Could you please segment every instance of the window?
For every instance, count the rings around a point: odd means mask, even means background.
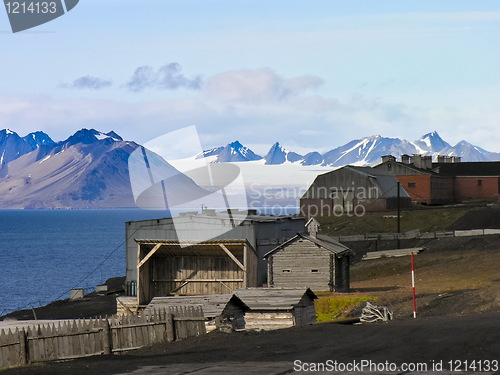
[[[416,187],[416,183],[414,182],[409,182],[408,184],[408,188],[414,188]]]
[[[482,180],[480,179],[478,180],[477,181],[477,186],[482,186]]]
[[[317,269],[312,269],[311,272],[314,273],[319,273],[319,270]]]
[[[291,270],[289,269],[283,269],[282,272],[285,273],[291,273]]]

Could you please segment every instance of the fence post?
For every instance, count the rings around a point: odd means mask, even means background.
[[[175,336],[174,318],[173,314],[169,311],[166,315],[166,337],[168,342],[170,342],[175,341],[176,337]]]
[[[20,353],[20,364],[23,365],[27,365],[29,360],[28,349],[26,333],[23,328],[21,329],[18,336],[20,348],[19,355]]]
[[[104,355],[108,355],[112,354],[112,341],[110,325],[108,319],[104,319],[103,336],[103,353]]]

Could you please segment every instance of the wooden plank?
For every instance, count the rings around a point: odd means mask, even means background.
[[[168,342],[171,342],[176,340],[175,332],[175,321],[173,315],[170,311],[167,313],[166,328],[166,338]]]
[[[110,322],[106,319],[102,321],[103,328],[102,333],[102,343],[103,351],[104,355],[108,355],[112,354],[112,340],[111,331],[109,323]]]
[[[162,245],[163,244],[156,244],[152,250],[141,260],[137,266],[138,269],[151,258]]]
[[[152,281],[157,282],[208,282],[212,282],[216,283],[225,282],[244,282],[244,279],[240,278],[226,279],[222,279],[214,278],[212,279],[155,279]]]
[[[246,272],[246,268],[245,267],[236,257],[236,256],[229,251],[225,245],[221,244],[219,244],[219,245],[226,254],[237,264],[239,268]]]
[[[22,365],[27,365],[28,363],[28,356],[27,345],[26,332],[22,329],[18,331],[19,349],[19,363]]]

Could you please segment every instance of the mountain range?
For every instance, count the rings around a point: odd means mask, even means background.
[[[84,208],[129,207],[135,206],[130,186],[128,171],[128,157],[138,146],[135,142],[124,142],[115,132],[105,134],[94,130],[82,129],[60,143],[52,141],[49,136],[41,132],[34,133],[22,138],[10,130],[5,130],[0,133],[0,154],[5,156],[0,168],[0,208]],[[39,141],[29,143],[30,138]]]
[[[93,129],[81,129],[63,141],[55,142],[46,134],[40,131],[21,137],[12,130],[5,129],[0,131],[0,208],[8,209],[19,208],[81,208],[134,207],[135,203],[129,176],[129,156],[140,146],[132,141],[125,141],[115,132],[104,133]],[[260,156],[238,141],[203,151],[192,158],[206,158],[211,162],[253,163],[257,165],[287,165],[287,174],[291,169],[301,170],[306,166],[320,166],[325,170],[346,165],[374,165],[380,162],[382,156],[391,154],[399,158],[402,154],[449,155],[461,156],[463,161],[489,161],[500,160],[500,153],[491,152],[463,141],[452,146],[441,138],[437,132],[431,132],[412,142],[397,138],[387,138],[377,135],[355,140],[324,153],[314,151],[303,155],[286,149],[278,142],[274,143],[266,155]],[[272,175],[265,178],[277,178],[276,169],[272,169]],[[155,162],[167,164],[160,156]],[[310,173],[318,174],[314,169]]]
[[[332,167],[337,167],[348,165],[368,166],[380,163],[382,155],[391,155],[399,157],[403,154],[411,155],[415,154],[430,155],[435,159],[437,155],[460,156],[463,161],[491,161],[500,160],[500,153],[487,151],[464,140],[452,146],[441,138],[436,131],[423,135],[419,140],[411,142],[403,139],[383,137],[376,135],[354,140],[333,149],[323,154],[315,151],[302,155],[286,149],[277,142],[273,144],[269,151],[264,157],[257,155],[238,141],[202,152],[197,158],[213,156],[215,162],[236,162],[262,160],[267,165],[276,165],[288,163],[295,163],[306,166],[311,165],[318,165]]]

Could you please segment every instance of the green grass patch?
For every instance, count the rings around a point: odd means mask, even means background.
[[[326,322],[345,317],[353,310],[365,302],[374,300],[376,297],[363,296],[351,297],[330,297],[322,296],[315,301],[316,317],[318,322]]]

